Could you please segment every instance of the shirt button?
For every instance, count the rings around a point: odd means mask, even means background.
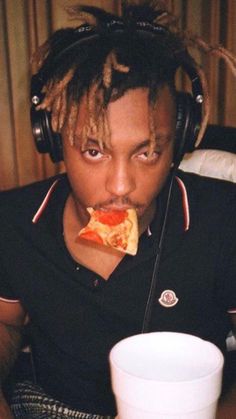
[[[95,288],[99,286],[99,280],[97,279],[95,279],[93,283],[93,284]]]

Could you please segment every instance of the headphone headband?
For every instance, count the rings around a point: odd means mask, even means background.
[[[168,29],[161,25],[155,24],[153,24],[147,21],[137,21],[135,22],[134,22],[132,27],[136,29],[137,30],[147,31],[151,31],[156,34],[168,34],[170,33]],[[128,27],[122,19],[112,19],[108,21],[107,21],[103,27],[102,27],[104,32],[106,32],[104,28],[109,30],[113,32],[118,31],[123,31]],[[90,33],[92,30],[92,32],[96,32],[95,26],[84,24],[74,29],[75,33],[84,34]],[[100,31],[96,31],[100,33],[102,32]]]
[[[82,45],[102,36],[110,35],[112,33],[126,32],[125,31],[127,27],[125,23],[122,19],[111,19],[101,26],[102,27],[97,28],[91,25],[85,24],[82,25],[73,29],[74,35],[78,35],[78,38],[76,39],[67,46],[60,51],[54,58],[54,65],[56,65],[57,61],[70,50],[78,45]],[[132,27],[139,33],[144,33],[156,35],[163,34],[167,35],[170,33],[167,28],[161,25],[154,25],[149,22],[145,21],[136,21]],[[39,77],[46,82],[48,70],[47,66],[44,70],[39,70]],[[49,65],[49,70],[51,67]]]

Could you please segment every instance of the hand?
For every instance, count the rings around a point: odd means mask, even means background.
[[[14,419],[14,417],[8,405],[4,406],[1,403],[0,405],[0,415],[1,419]]]
[[[14,419],[14,417],[9,406],[6,401],[1,391],[0,396],[0,418],[3,419]]]

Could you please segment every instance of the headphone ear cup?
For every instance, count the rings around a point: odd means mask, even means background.
[[[36,110],[34,106],[32,106],[31,111],[31,121],[32,129],[36,147],[39,153],[49,153],[51,158],[53,162],[60,162],[63,158],[62,147],[62,143],[61,134],[53,132],[51,125],[51,113],[44,110]]]
[[[195,104],[194,100],[190,93],[179,92],[177,93],[176,108],[176,134],[174,152],[174,163],[178,165],[186,152],[190,152],[194,150],[194,148],[200,128],[201,115],[199,113],[199,108]]]

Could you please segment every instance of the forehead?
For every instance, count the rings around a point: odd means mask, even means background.
[[[106,113],[110,134],[111,140],[116,141],[122,138],[139,140],[143,141],[150,137],[150,127],[152,123],[152,117],[155,121],[155,127],[157,131],[157,137],[162,138],[170,137],[175,125],[175,102],[172,94],[168,86],[162,86],[157,93],[157,99],[154,107],[152,113],[149,98],[149,89],[145,88],[140,88],[130,89],[123,94],[123,96],[108,104]],[[88,109],[84,100],[80,103],[79,116],[77,126],[77,133],[80,131],[86,119]],[[90,133],[89,137],[96,139],[96,133]]]
[[[149,99],[149,90],[146,88],[138,88],[129,90],[120,98],[108,105],[107,115],[110,123],[118,128],[122,120],[131,125],[139,127],[142,124],[146,124],[149,126],[150,121],[151,107]],[[156,102],[154,108],[154,114],[155,120],[159,123],[170,118],[174,115],[174,108],[175,110],[174,101],[170,90],[167,86],[159,89]]]

